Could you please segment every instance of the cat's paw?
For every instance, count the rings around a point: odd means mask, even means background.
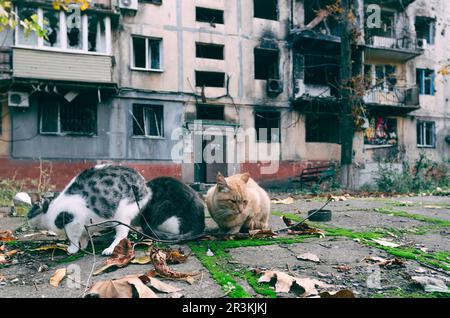
[[[114,248],[115,247],[108,247],[110,248],[105,248],[107,249],[103,250],[102,255],[105,256],[109,256],[113,254]]]
[[[72,244],[68,247],[67,252],[68,254],[73,255],[71,254],[75,254],[80,250],[78,249],[80,248],[75,245]]]

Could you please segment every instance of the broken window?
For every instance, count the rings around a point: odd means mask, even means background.
[[[41,96],[39,100],[40,110],[40,134],[62,134],[85,135],[95,135],[97,132],[97,101],[94,94],[91,95],[83,94],[77,97],[70,103],[63,99],[57,97],[46,95]]]
[[[417,84],[419,87],[419,91],[420,95],[434,95],[435,93],[434,83],[435,81],[435,75],[433,70],[425,69],[417,69]]]
[[[397,120],[392,118],[387,118],[379,116],[377,117],[371,117],[369,120],[369,127],[365,130],[364,135],[364,143],[367,145],[397,145],[398,141],[397,128]]]
[[[164,137],[163,114],[163,105],[151,105],[133,104],[133,135],[136,136]]]
[[[197,119],[202,120],[216,120],[223,121],[224,119],[224,106],[220,105],[197,105]]]
[[[52,47],[60,47],[60,15],[59,11],[50,10],[48,11],[44,11],[43,16],[43,23],[44,29],[47,33],[47,38],[44,38],[44,45]]]
[[[381,15],[381,25],[380,27],[376,27],[366,28],[366,33],[369,37],[378,36],[382,37],[395,38],[395,12],[382,10]],[[366,17],[367,20],[367,15]],[[366,13],[367,14],[367,10]]]
[[[306,27],[311,23],[310,27],[321,34],[325,34],[337,36],[341,35],[339,22],[337,18],[333,15],[321,15],[327,7],[335,4],[337,0],[322,0],[318,1],[304,1],[304,8],[305,16],[304,23]]]
[[[337,115],[333,114],[324,114],[316,113],[314,114],[306,114],[305,120],[306,138],[306,142],[311,143],[313,142],[318,143],[331,143],[340,144],[340,128],[339,119]]]
[[[365,65],[365,75],[366,81],[368,85],[368,88],[373,89],[379,89],[393,91],[397,83],[396,70],[396,66],[392,65]]]
[[[415,26],[418,42],[419,46],[421,43],[423,48],[424,47],[423,43],[425,40],[427,44],[429,44],[434,45],[435,41],[435,20],[431,18],[425,17],[416,17]]]
[[[221,72],[198,71],[197,71],[195,72],[196,76],[196,86],[199,87],[225,87],[225,73]]]
[[[96,15],[89,15],[88,18],[88,52],[95,52],[106,53],[106,28],[105,24],[104,19],[100,18]]]
[[[216,24],[224,24],[224,14],[223,10],[211,9],[210,8],[196,7],[196,21],[209,23],[213,25]]]
[[[435,122],[419,121],[417,123],[417,143],[418,147],[435,147]]]
[[[29,30],[25,30],[25,29],[20,23],[18,26],[18,44],[23,45],[36,46],[38,41],[37,40],[37,36],[35,32],[30,32]],[[37,20],[37,9],[33,8],[24,7],[20,7],[18,10],[18,18],[22,21],[32,21],[33,18]]]
[[[277,143],[281,142],[280,135],[280,126],[281,116],[279,111],[257,111],[255,114],[255,127],[257,135],[257,142]]]
[[[255,79],[267,80],[270,79],[279,79],[279,50],[268,49],[256,48],[254,50],[254,62],[255,74],[254,72]]]
[[[310,54],[304,56],[304,84],[320,85],[329,86],[331,89],[331,93],[334,97],[337,93],[337,88],[339,85],[339,75],[340,67],[339,62],[337,58],[323,55],[308,55]]]
[[[213,59],[220,60],[224,60],[224,45],[211,44],[203,43],[196,43],[196,57],[199,58]]]
[[[159,39],[140,37],[132,37],[133,49],[133,68],[143,69],[148,70],[161,70],[161,40]]]
[[[272,20],[278,20],[278,0],[254,0],[254,17],[257,18]]]

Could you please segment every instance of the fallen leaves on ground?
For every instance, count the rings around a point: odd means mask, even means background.
[[[0,254],[0,265],[4,265],[9,263],[11,261],[11,257],[21,252],[20,251],[20,250],[15,249],[15,250],[8,251],[4,244],[1,246],[0,247],[0,252],[3,252],[1,253]]]
[[[148,287],[136,276],[127,276],[120,279],[114,280],[101,281],[94,283],[90,289],[87,292],[85,297],[88,298],[158,298],[156,294]]]
[[[56,250],[60,250],[66,252],[67,252],[68,245],[64,244],[59,244],[59,243],[55,245],[47,245],[36,248],[34,249],[29,250],[32,251],[45,251],[52,250],[52,251]]]
[[[171,269],[167,266],[167,261],[168,257],[166,253],[162,250],[154,247],[152,247],[150,251],[150,256],[152,263],[154,266],[154,270],[147,273],[148,276],[152,277],[155,275],[159,275],[159,276],[176,280],[181,280],[186,281],[192,285],[195,276],[201,275],[199,272],[189,273],[178,272]]]
[[[94,273],[94,275],[97,275],[112,267],[116,267],[121,268],[126,266],[135,258],[135,253],[131,243],[126,237],[125,239],[121,240],[118,245],[114,249],[113,254],[108,258],[103,266]]]
[[[51,277],[50,280],[50,285],[56,288],[60,285],[61,281],[66,277],[67,273],[67,269],[65,268],[59,268],[61,269],[57,269]]]
[[[421,285],[426,292],[435,292],[450,293],[450,291],[447,285],[444,281],[444,280],[438,278],[426,276],[414,276],[410,278],[417,283]]]
[[[278,293],[288,293],[292,291],[302,297],[315,296],[319,294],[317,288],[322,289],[326,289],[331,287],[331,286],[321,281],[315,279],[295,277],[279,271],[265,271],[258,281],[260,283],[270,283],[275,281],[275,291]]]
[[[329,198],[330,199],[333,201],[339,202],[340,201],[346,201],[351,197],[348,195],[336,196],[330,195]]]
[[[263,229],[259,230],[253,230],[249,231],[249,238],[257,239],[264,238],[273,238],[277,236],[272,230],[268,229]]]
[[[162,250],[166,253],[167,257],[166,262],[169,264],[178,264],[185,263],[191,254],[192,253],[186,254],[180,249],[168,249],[166,250]],[[147,253],[143,256],[141,257],[135,258],[130,262],[133,264],[145,265],[151,263],[152,261],[150,257],[150,255],[151,247]]]
[[[8,242],[15,241],[15,239],[11,230],[4,230],[0,231],[0,241],[3,242]]]
[[[301,260],[310,261],[317,263],[320,263],[320,260],[318,256],[314,254],[308,252],[297,256],[297,259]]]
[[[294,203],[295,201],[296,200],[292,197],[289,197],[284,199],[276,198],[272,199],[271,202],[273,204],[280,204],[289,205]]]
[[[340,266],[336,266],[332,267],[334,268],[339,272],[347,272],[351,270],[352,268],[351,266],[345,265],[338,265]]]
[[[382,246],[387,247],[395,248],[401,246],[400,244],[394,243],[389,241],[376,239],[373,239],[371,240]]]
[[[405,262],[397,257],[392,259],[386,259],[379,257],[366,257],[364,260],[368,262],[370,262],[376,265],[387,268],[394,267],[403,267],[405,266]]]
[[[334,293],[326,292],[320,293],[320,297],[323,298],[356,298],[353,292],[347,289],[345,289]]]
[[[287,227],[293,227],[288,230],[288,235],[319,235],[319,237],[325,237],[325,232],[319,229],[312,227],[306,222],[304,222],[300,224],[298,224],[293,220],[285,216],[281,216],[283,221]]]

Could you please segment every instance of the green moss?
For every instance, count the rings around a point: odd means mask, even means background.
[[[386,208],[375,208],[374,211],[380,213],[385,214],[412,219],[419,221],[435,224],[444,227],[450,227],[450,221],[441,220],[441,219],[432,218],[417,214],[409,213],[405,211],[397,210],[393,210]]]
[[[249,271],[247,271],[239,275],[242,279],[245,279],[255,292],[265,297],[270,298],[276,298],[277,296],[276,292],[273,289],[269,288],[267,284],[262,284],[258,282],[258,277],[253,273]]]

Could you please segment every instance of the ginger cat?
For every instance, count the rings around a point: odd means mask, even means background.
[[[226,178],[219,173],[216,178],[217,184],[208,191],[205,198],[207,206],[212,217],[216,222],[221,230],[227,233],[234,234],[241,231],[246,232],[250,230],[267,229],[270,212],[270,199],[267,193],[252,179],[248,173],[239,174]]]

